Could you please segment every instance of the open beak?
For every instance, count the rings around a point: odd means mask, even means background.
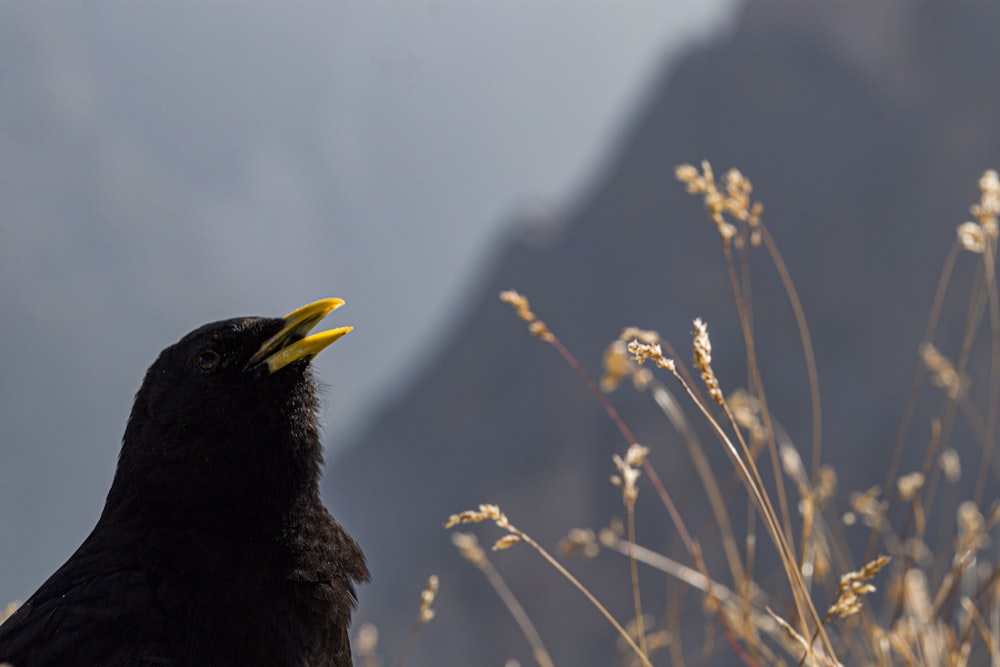
[[[309,331],[330,313],[344,304],[343,300],[335,298],[327,298],[311,303],[295,310],[284,317],[284,326],[275,334],[265,341],[247,364],[248,368],[262,364],[266,365],[268,374],[272,374],[284,367],[302,358],[313,358],[325,348],[352,330],[350,326],[324,331],[309,335]]]

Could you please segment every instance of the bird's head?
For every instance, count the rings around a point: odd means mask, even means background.
[[[125,435],[109,503],[191,504],[200,509],[211,509],[212,502],[239,502],[244,493],[272,494],[276,489],[257,486],[265,483],[293,493],[289,486],[315,484],[321,459],[316,413],[316,392],[308,361],[353,328],[343,327],[308,335],[320,320],[344,303],[339,299],[326,299],[306,305],[281,318],[236,318],[203,325],[163,351],[148,371],[136,397]]]

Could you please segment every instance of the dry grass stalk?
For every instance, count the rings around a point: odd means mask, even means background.
[[[728,444],[728,451],[751,491],[751,495],[760,509],[774,537],[781,534],[770,517],[777,519],[767,499],[766,494],[762,493],[763,485],[756,473],[753,463],[753,458],[739,434],[738,428],[737,435],[743,445],[745,460],[731,443],[723,430],[705,408],[677,370],[676,363],[670,358],[663,355],[660,344],[656,342],[641,342],[637,339],[628,344],[628,349],[636,363],[641,364],[648,360],[653,360],[658,366],[671,372],[680,382],[724,442]],[[716,377],[711,367],[711,344],[707,331],[707,327],[700,319],[695,321],[695,365],[701,373],[711,398],[726,409],[735,429],[735,419],[727,407]],[[793,577],[799,573],[793,564],[789,564],[787,545],[782,548],[783,538],[779,538],[780,542],[776,541],[783,558],[786,562],[786,571],[790,566],[794,571]],[[822,628],[818,616],[813,608],[812,614],[822,634]],[[810,606],[807,596],[796,595],[797,600],[805,599]]]
[[[649,449],[634,442],[629,448],[625,456],[613,455],[613,461],[619,473],[612,476],[611,480],[614,485],[622,489],[623,501],[627,507],[633,507],[638,495],[637,482],[641,472],[641,467],[649,453]]]
[[[807,634],[807,622],[812,622],[821,641],[826,661],[836,663],[833,647],[810,597],[794,554],[790,524],[786,517],[784,530],[772,503],[748,445],[742,436],[734,415],[724,400],[720,402],[741,449],[736,448],[722,427],[709,412],[706,406],[700,403],[680,376],[675,371],[674,375],[682,384],[724,444],[767,528],[781,559],[794,598],[803,637]],[[713,388],[718,388],[718,381],[711,367],[711,344],[708,338],[707,325],[696,319],[694,336],[695,360],[711,396]],[[777,445],[764,402],[760,399],[770,445],[777,466]],[[780,471],[776,469],[775,474],[779,498],[783,503],[782,515],[788,517]],[[811,655],[814,647],[810,644],[807,656]]]
[[[635,443],[636,439],[617,411],[576,358],[548,328],[541,324],[544,334],[541,339],[553,346],[564,360],[577,374],[604,409],[628,445]],[[692,554],[696,551],[696,547],[685,524],[670,495],[662,483],[656,471],[648,461],[643,462],[644,469],[687,549]],[[501,300],[512,305],[522,320],[537,324],[537,318],[531,311],[526,297],[512,290],[500,293]]]
[[[701,373],[702,380],[706,387],[711,398],[720,406],[725,406],[725,401],[719,383],[711,366],[711,344],[706,324],[698,317],[693,324],[695,329],[693,346],[694,352],[694,365]]]
[[[381,661],[378,656],[378,631],[376,626],[371,623],[364,623],[359,628],[355,636],[354,643],[354,652],[360,661],[361,667],[380,667]]]
[[[729,171],[718,184],[709,163],[699,169],[685,165],[676,171],[691,193],[700,194],[720,235],[747,353],[750,391],[725,397],[711,365],[712,346],[705,323],[695,321],[694,361],[709,395],[705,400],[668,344],[657,333],[630,328],[606,350],[601,388],[609,392],[629,378],[638,389],[648,390],[695,453],[702,447],[676,400],[642,363],[670,370],[724,446],[778,550],[792,594],[786,620],[770,615],[748,574],[740,573],[738,548],[729,559],[736,585],[731,590],[708,576],[697,542],[691,539],[670,500],[663,501],[695,564],[694,569],[636,545],[634,531],[601,531],[600,543],[636,562],[648,563],[705,592],[707,608],[715,610],[735,652],[748,664],[784,664],[773,650],[775,644],[802,664],[839,665],[825,625],[834,619],[844,619],[829,629],[851,665],[942,665],[965,667],[987,657],[1000,666],[1000,565],[991,564],[990,530],[1000,523],[1000,502],[985,515],[980,508],[988,472],[997,470],[991,457],[1000,404],[1000,299],[995,281],[995,259],[1000,213],[1000,177],[991,170],[980,179],[981,200],[970,208],[974,221],[959,226],[937,287],[914,381],[884,485],[885,496],[879,486],[851,496],[844,526],[860,520],[872,530],[869,552],[880,539],[901,564],[886,597],[893,610],[888,628],[876,625],[862,600],[875,591],[871,581],[888,559],[866,557],[867,564],[831,582],[832,562],[842,571],[851,569],[838,522],[824,521],[824,508],[832,508],[837,485],[837,473],[821,463],[819,394],[812,347],[801,304],[779,252],[761,220],[762,207],[751,200],[752,185],[739,171]],[[813,453],[810,470],[769,411],[756,355],[747,252],[760,244],[767,248],[791,302],[803,346],[813,406]],[[953,486],[961,479],[961,460],[948,438],[963,416],[984,444],[973,501],[958,504],[955,541],[930,540],[926,523],[939,515],[934,494],[941,479]],[[950,358],[932,344],[952,271],[960,248],[982,257],[968,308],[965,336],[959,351]],[[930,416],[931,434],[922,468],[897,477],[899,455],[914,417],[917,391],[926,376],[946,394],[940,414]],[[981,413],[970,397],[969,370],[976,331],[988,313],[991,349],[988,411]],[[540,323],[521,294],[502,295],[546,342],[553,344],[595,392],[597,387],[544,324]],[[635,503],[639,465],[630,465],[628,453],[615,458],[626,508]],[[592,558],[599,550],[593,532],[577,531],[561,543],[560,552],[579,551]],[[787,476],[798,491],[801,549],[797,551],[783,478]],[[822,619],[809,598],[813,577],[836,591]],[[622,635],[648,639],[649,645],[634,653],[647,660],[652,646],[636,595],[636,618]],[[757,470],[756,455],[766,445],[771,458],[776,491],[772,496]],[[725,501],[708,491],[720,529],[729,520]],[[636,441],[606,400],[601,400],[631,447]],[[902,506],[901,527],[893,528],[890,500]],[[675,663],[683,660],[679,635],[668,644]],[[693,455],[707,491],[713,488],[714,472],[702,469]],[[753,562],[753,521],[748,521],[747,563]],[[941,564],[941,545],[950,543],[950,566]],[[710,656],[715,636],[709,626],[703,649]],[[727,415],[720,423],[707,408],[713,402]],[[728,557],[736,542],[723,530]],[[953,487],[942,487],[947,502],[955,502]],[[736,633],[752,653],[748,657],[731,633]],[[738,270],[732,249],[742,253]],[[490,514],[482,509],[466,516]],[[517,541],[502,538],[505,547]],[[679,617],[675,605],[669,618]]]
[[[998,216],[1000,216],[1000,178],[995,170],[986,170],[979,181],[981,197],[980,201],[970,207],[970,211],[973,215],[975,222],[966,222],[958,226],[956,230],[958,240],[963,249],[978,254],[982,254],[986,252],[988,244],[995,244],[998,236]]]
[[[681,434],[700,480],[706,491],[720,535],[733,581],[744,581],[744,571],[725,502],[717,480],[705,455],[703,445],[684,413],[683,409],[670,391],[654,377],[650,370],[639,365],[629,351],[629,344],[634,342],[633,351],[643,359],[653,359],[659,366],[668,368],[671,358],[663,353],[660,336],[657,332],[640,329],[636,327],[626,327],[607,349],[604,356],[605,375],[602,379],[602,387],[606,392],[613,391],[624,378],[631,377],[635,389],[651,391],[655,401],[670,421],[675,431]],[[640,345],[657,346],[656,348],[641,348]]]
[[[491,548],[492,551],[501,551],[509,548],[521,541],[520,537],[516,535],[507,535],[498,539]]]
[[[623,437],[629,445],[635,443],[636,439],[618,413],[598,386],[572,354],[546,326],[544,340],[552,345],[575,371],[591,392],[596,397]],[[672,498],[649,461],[645,460],[642,465],[645,472],[658,495],[686,549],[699,569],[707,574],[700,548],[692,538]],[[536,321],[536,316],[529,309],[527,299],[515,292],[509,291],[501,294],[501,299],[513,305],[524,321]],[[720,612],[720,620],[734,651],[748,663],[752,664],[737,643]]]
[[[951,483],[955,483],[959,481],[961,477],[961,465],[960,458],[957,451],[952,448],[947,448],[942,453],[939,460],[939,465],[947,481]]]
[[[960,603],[963,611],[969,616],[971,624],[975,626],[980,637],[992,658],[993,664],[999,664],[998,648],[995,631],[991,629],[971,599],[967,597],[963,597]],[[958,667],[966,667],[972,647],[971,634],[960,645],[955,662]]]
[[[923,487],[925,482],[925,474],[919,471],[916,471],[900,477],[897,481],[897,486],[899,497],[903,500],[908,502],[914,499]]]
[[[859,570],[846,573],[841,577],[837,592],[837,597],[827,610],[824,620],[826,622],[835,617],[842,619],[860,612],[863,596],[875,592],[875,586],[869,583],[885,566],[890,561],[890,557],[882,555],[866,564]]]
[[[650,449],[636,443],[629,445],[625,458],[614,454],[613,461],[618,471],[611,479],[612,483],[621,488],[623,493],[623,501],[626,507],[628,531],[628,541],[631,546],[629,553],[629,562],[635,618],[636,634],[642,654],[650,655],[646,642],[637,567],[634,553],[635,539],[635,504],[638,493],[637,483],[640,473],[640,467],[645,461]]]
[[[612,625],[625,640],[629,647],[640,659],[645,667],[652,667],[648,657],[632,639],[624,628],[592,593],[563,566],[531,537],[509,522],[505,514],[495,505],[484,504],[479,506],[479,510],[469,510],[450,516],[444,525],[447,529],[459,524],[480,522],[489,520],[494,522],[497,526],[509,533],[517,536],[540,555],[587,598],[591,603]]]
[[[947,642],[945,638],[945,629],[933,613],[926,574],[922,570],[914,568],[907,571],[903,581],[903,593],[905,616],[905,621],[909,626],[912,642],[916,647],[922,664],[931,666],[947,664]]]
[[[529,324],[529,331],[534,335],[547,342],[552,342],[552,335],[545,324],[537,318],[530,308],[530,304],[525,296],[513,290],[507,290],[500,293],[500,300],[507,303],[513,307],[520,318]]]
[[[727,220],[725,216],[730,216],[739,221],[746,222],[751,230],[750,243],[755,247],[760,244],[761,239],[759,229],[763,205],[759,202],[751,203],[752,184],[737,169],[731,169],[724,177],[725,191],[720,190],[716,184],[713,171],[709,162],[703,160],[701,173],[691,165],[687,164],[676,167],[675,174],[677,179],[686,184],[689,193],[702,195],[711,220],[715,223],[720,236],[725,244],[732,243],[737,236],[738,228]]]
[[[737,424],[747,432],[749,448],[755,455],[765,443],[767,439],[767,434],[760,415],[760,402],[744,389],[737,389],[732,392],[726,400]]]
[[[412,649],[415,640],[420,628],[431,621],[435,616],[435,611],[431,608],[439,588],[439,580],[437,575],[431,575],[428,579],[427,583],[421,593],[421,599],[416,620],[402,652],[398,663],[399,667],[403,667]]]
[[[739,432],[731,412],[727,412],[743,451],[743,456],[719,423],[697,397],[685,380],[675,369],[673,373],[723,444],[760,515],[764,520],[772,540],[775,545],[792,589],[800,620],[804,627],[807,618],[812,620],[824,645],[824,651],[829,655],[824,660],[836,665],[833,649],[809,597],[792,553],[781,529],[780,523],[757,471],[745,442]],[[810,645],[810,655],[814,648]]]
[[[790,651],[792,647],[787,644],[784,632],[768,618],[763,606],[767,595],[751,580],[746,592],[737,593],[719,582],[710,580],[699,571],[642,546],[633,545],[634,556],[637,560],[666,574],[706,595],[710,611],[716,611],[724,616],[727,625],[746,641],[755,643],[755,649],[763,654],[767,664],[777,664],[777,659],[769,649],[759,643],[759,634],[763,633]],[[600,530],[600,545],[628,557],[630,543],[622,538],[618,530],[611,527]]]
[[[665,629],[661,629],[650,632],[642,637],[642,641],[643,645],[647,646],[651,657],[663,649],[670,647],[674,639],[673,633]],[[634,655],[628,653],[628,665],[639,665],[640,663]],[[634,623],[630,623],[626,629],[635,636],[639,632]],[[619,652],[627,652],[627,647],[623,642],[619,641]],[[653,619],[649,618],[644,621],[648,626],[652,624]]]
[[[628,352],[632,355],[632,360],[641,365],[648,360],[652,361],[659,367],[672,372],[675,368],[675,364],[674,359],[664,356],[660,344],[656,343],[643,343],[638,340],[634,340],[627,345]]]
[[[596,540],[596,533],[591,529],[587,529],[575,528],[570,530],[566,537],[561,540],[557,548],[558,555],[565,558],[578,553],[589,559],[596,558],[600,551],[600,548]]]
[[[509,611],[531,646],[534,658],[540,667],[554,667],[552,660],[536,628],[522,606],[501,576],[489,560],[479,544],[476,536],[470,533],[454,532],[452,536],[452,542],[458,549],[463,558],[474,564],[485,576]]]
[[[760,402],[776,489],[775,495],[780,512],[781,541],[775,543],[782,555],[801,623],[807,618],[821,629],[820,637],[824,650],[832,655],[833,648],[819,621],[818,615],[809,598],[807,589],[797,566],[793,567],[795,549],[790,509],[780,469],[779,454],[758,361],[749,305],[750,300],[748,273],[740,280],[732,252],[732,239],[737,235],[737,227],[726,220],[727,215],[746,227],[750,234],[752,248],[756,239],[762,239],[777,270],[794,312],[807,365],[813,412],[813,473],[818,469],[820,453],[821,419],[818,379],[815,368],[815,358],[801,303],[785,264],[777,248],[760,219],[763,208],[760,204],[750,204],[751,183],[738,170],[732,170],[725,176],[726,196],[722,195],[715,183],[711,164],[703,161],[701,173],[689,165],[678,167],[675,173],[678,179],[686,184],[689,192],[702,195],[705,205],[723,240],[723,251],[743,335],[752,389]],[[755,482],[764,490],[754,461],[749,461],[749,470],[759,478]],[[765,492],[762,498],[771,506],[771,496]],[[737,249],[745,249],[745,244],[735,243]],[[801,631],[807,635],[807,628],[803,624]],[[732,422],[732,415],[727,410],[727,418]],[[742,438],[737,430],[736,434],[742,445]]]
[[[968,386],[968,378],[958,372],[952,362],[941,354],[931,342],[922,343],[919,349],[921,357],[925,365],[932,375],[932,381],[935,386],[942,388],[951,399],[956,399],[964,394]]]
[[[421,594],[421,601],[418,614],[418,619],[421,624],[425,624],[431,621],[435,615],[435,611],[431,608],[439,588],[439,580],[437,575],[431,575],[424,589]]]

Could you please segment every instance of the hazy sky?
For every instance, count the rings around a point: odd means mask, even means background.
[[[526,213],[555,221],[595,174],[645,89],[678,50],[726,24],[732,0],[624,2],[457,2],[343,2],[328,4],[2,4],[0,13],[0,388],[0,600],[23,598],[66,558],[92,527],[104,500],[132,395],[157,352],[202,322],[247,314],[280,315],[315,298],[339,295],[348,303],[328,324],[354,324],[357,330],[316,362],[326,389],[326,440],[331,449],[386,396],[402,389],[436,334],[449,325],[509,224]]]

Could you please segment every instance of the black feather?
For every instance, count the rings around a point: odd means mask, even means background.
[[[318,486],[323,454],[318,436],[316,391],[307,359],[296,361],[272,374],[247,366],[252,355],[286,323],[282,319],[242,318],[205,325],[162,352],[145,376],[127,425],[114,481],[98,524],[77,551],[0,628],[0,659],[19,667],[94,665],[205,665],[347,667],[352,664],[347,630],[355,603],[354,583],[370,578],[361,549],[322,506]]]

